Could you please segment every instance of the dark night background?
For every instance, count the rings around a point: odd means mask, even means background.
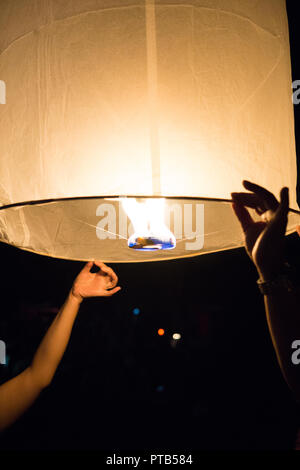
[[[267,329],[263,301],[256,285],[257,274],[243,248],[189,259],[155,263],[113,265],[123,290],[111,299],[88,299],[82,304],[67,350],[50,387],[43,393],[29,412],[1,436],[0,449],[103,449],[107,450],[134,449],[228,450],[293,449],[299,418],[298,408],[281,374]],[[0,338],[7,342],[8,366],[0,366],[0,381],[3,382],[21,372],[30,362],[39,343],[56,312],[63,302],[73,281],[83,264],[70,261],[57,260],[25,252],[0,243],[1,271]],[[287,1],[290,26],[293,80],[300,79],[300,60],[298,56],[297,1]],[[300,264],[300,241],[295,234],[286,240],[287,256],[293,263]],[[296,140],[300,144],[300,105],[294,107]],[[170,343],[174,332],[181,332],[182,338],[174,348]],[[165,336],[157,336],[157,328],[165,328]],[[133,315],[133,308],[140,308],[140,315]]]

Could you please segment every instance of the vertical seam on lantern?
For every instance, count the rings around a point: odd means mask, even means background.
[[[37,118],[38,126],[37,124],[38,136],[38,152],[40,168],[40,176],[42,176],[42,172],[41,151],[41,123],[40,125],[41,119],[41,83],[42,79],[41,74],[41,60],[40,58],[41,54],[40,50],[41,46],[41,40],[39,36],[37,38],[37,114],[38,114]]]
[[[152,170],[152,187],[153,195],[161,195],[160,167],[160,151],[158,125],[157,118],[158,112],[157,99],[158,101],[157,68],[157,53],[156,34],[155,11],[155,0],[145,0],[146,32],[147,64],[148,91],[149,113],[150,150]]]

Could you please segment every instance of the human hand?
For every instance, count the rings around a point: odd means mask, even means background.
[[[244,187],[252,193],[232,193],[233,209],[241,224],[244,233],[246,250],[256,267],[261,278],[267,280],[274,278],[278,273],[284,263],[284,237],[287,225],[287,219],[289,208],[289,195],[288,188],[282,188],[280,194],[280,204],[273,194],[264,188],[248,181],[243,181]],[[246,207],[254,208],[261,217],[261,221],[255,222]]]
[[[118,282],[118,277],[112,269],[100,261],[89,261],[84,267],[78,275],[75,280],[72,287],[71,292],[74,297],[81,302],[84,298],[89,297],[104,296],[106,297],[111,296],[120,290],[121,286],[115,287]],[[101,269],[95,273],[89,272],[94,264]]]

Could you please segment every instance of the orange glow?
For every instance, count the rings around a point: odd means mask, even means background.
[[[158,335],[163,336],[165,332],[164,329],[160,328],[159,330],[158,328]]]

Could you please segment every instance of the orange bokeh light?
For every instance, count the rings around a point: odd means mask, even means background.
[[[158,335],[160,335],[160,336],[164,335],[165,332],[164,329],[160,328],[159,330],[158,328]]]

